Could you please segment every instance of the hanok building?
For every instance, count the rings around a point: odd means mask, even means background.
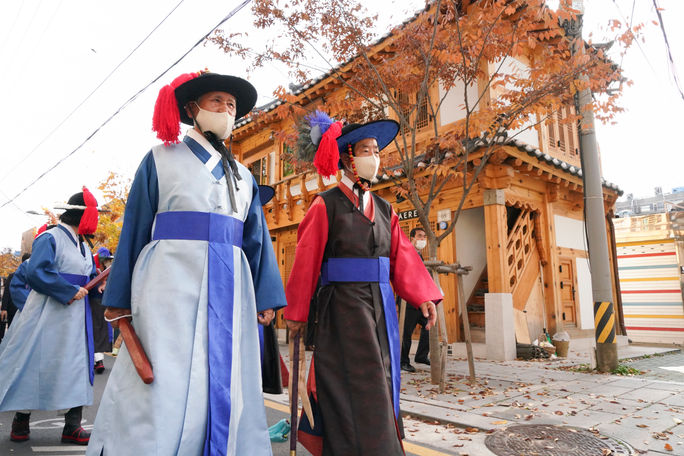
[[[484,342],[489,298],[505,293],[512,296],[515,321],[497,322],[509,333],[513,331],[518,342],[529,342],[539,337],[545,327],[551,334],[562,328],[570,332],[573,338],[593,341],[594,323],[592,291],[583,213],[583,189],[577,125],[560,122],[558,118],[575,111],[571,106],[499,146],[469,194],[455,230],[439,245],[438,258],[448,263],[457,261],[474,269],[464,280],[464,291],[474,342]],[[239,160],[250,168],[259,183],[273,185],[276,191],[273,200],[264,207],[283,281],[287,282],[295,254],[297,229],[314,195],[337,184],[337,179],[323,179],[314,171],[296,173],[291,162],[284,159],[288,148],[275,132],[295,132],[294,119],[267,115],[282,102],[276,102],[262,108],[265,114],[257,120],[248,118],[237,123],[233,135],[233,149]],[[419,148],[424,146],[436,122],[440,133],[449,131],[463,116],[463,88],[456,87],[447,93],[440,87],[432,87],[431,100],[446,98],[436,117],[429,116],[427,105],[418,110]],[[321,97],[345,97],[346,89],[329,73],[293,91],[296,105],[314,109]],[[441,283],[445,294],[444,305],[449,343],[463,341],[462,325],[457,306],[457,279],[453,276],[442,276]],[[406,234],[419,223],[410,202],[397,197],[389,188],[394,184],[386,173],[372,189],[391,202]],[[431,222],[438,231],[444,225],[439,223],[450,220],[461,196],[461,188],[455,184],[444,189],[431,211]],[[604,199],[607,217],[621,192],[616,186],[604,182]],[[619,311],[619,294],[614,286],[614,300]],[[395,154],[394,146],[390,145],[382,154]],[[615,253],[611,257],[611,266],[615,272]],[[420,162],[416,167],[425,169],[426,163]],[[615,240],[609,228],[608,240]],[[472,160],[478,161],[478,154],[474,152]],[[514,65],[525,65],[515,60]]]

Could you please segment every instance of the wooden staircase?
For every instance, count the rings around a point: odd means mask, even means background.
[[[538,284],[541,266],[545,261],[545,253],[542,247],[537,214],[529,209],[524,208],[519,213],[509,230],[506,248],[506,261],[508,278],[513,300],[514,311],[524,312],[534,286]],[[487,271],[486,266],[467,301],[467,308],[473,342],[485,342],[485,294],[489,291]],[[519,329],[517,321],[516,323],[516,333]]]

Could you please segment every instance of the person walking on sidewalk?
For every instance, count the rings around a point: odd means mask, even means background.
[[[342,127],[341,122],[334,122],[323,113],[317,112],[307,118],[311,131],[310,138],[319,145],[313,162],[320,174],[327,177],[343,169],[342,179],[337,186],[315,197],[298,229],[298,239],[294,262],[286,289],[288,304],[284,314],[288,327],[293,335],[302,331],[308,319],[310,301],[320,274],[320,286],[314,332],[314,352],[310,371],[309,390],[315,419],[313,430],[307,417],[303,416],[299,434],[301,442],[315,455],[374,456],[402,455],[403,449],[398,430],[400,377],[400,343],[395,303],[390,282],[397,293],[422,312],[431,328],[436,319],[435,303],[443,299],[415,250],[399,227],[398,217],[388,202],[369,191],[371,182],[376,176],[380,161],[379,152],[391,142],[398,132],[399,126],[394,120],[383,120]]]
[[[412,306],[406,306],[401,353],[401,369],[412,373],[417,371],[410,363],[409,357],[412,341],[412,335],[416,325],[421,325],[419,342],[415,357],[415,362],[430,365],[429,357],[429,333],[426,328],[427,320],[418,309]],[[422,259],[421,251],[424,249],[427,243],[425,231],[419,227],[411,229],[409,238],[410,242],[418,252],[421,259]]]
[[[286,306],[282,282],[264,215],[257,183],[248,169],[236,161],[224,142],[231,136],[234,121],[249,113],[257,100],[256,89],[246,80],[233,76],[204,72],[183,74],[161,89],[154,109],[153,128],[164,144],[155,146],[143,159],[132,184],[124,215],[124,223],[103,299],[107,319],[132,317],[131,321],[154,370],[154,382],[148,385],[140,380],[124,344],[121,348],[104,391],[87,454],[91,456],[110,455],[246,455],[263,456],[272,454],[262,394],[258,324],[270,324],[276,309]],[[179,142],[180,122],[193,126]]]
[[[27,441],[30,433],[29,423],[31,410],[67,410],[61,440],[66,443],[87,444],[90,434],[81,427],[82,407],[93,402],[93,375],[92,328],[87,292],[83,287],[96,272],[92,256],[82,240],[83,235],[93,234],[97,228],[98,212],[96,200],[84,186],[83,191],[73,195],[65,206],[58,207],[66,210],[60,217],[59,225],[42,233],[33,241],[32,254],[25,277],[32,289],[21,313],[8,337],[2,343],[0,358],[0,411],[16,411],[9,438],[14,441]]]

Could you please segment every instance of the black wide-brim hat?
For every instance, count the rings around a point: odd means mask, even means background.
[[[254,106],[257,100],[257,92],[254,86],[244,79],[234,76],[207,72],[180,85],[174,91],[178,106],[181,122],[189,125],[193,125],[193,121],[187,114],[185,110],[185,105],[192,101],[196,101],[207,92],[220,91],[228,93],[234,96],[236,100],[236,120],[244,116],[250,112]]]
[[[341,135],[336,139],[340,155],[348,153],[348,145],[353,145],[362,140],[368,138],[374,138],[377,142],[379,150],[383,149],[391,143],[399,132],[399,123],[393,120],[384,119],[369,122],[365,124],[349,124],[342,128]]]
[[[274,196],[275,194],[275,190],[273,187],[266,185],[260,185],[258,186],[259,190],[260,201],[262,206],[267,204]]]

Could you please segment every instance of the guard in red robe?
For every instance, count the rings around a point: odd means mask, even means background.
[[[315,198],[299,227],[295,259],[286,290],[288,305],[283,314],[292,333],[302,330],[309,316],[309,304],[320,276],[314,327],[314,352],[308,382],[309,397],[313,408],[313,424],[303,413],[299,435],[300,442],[315,455],[374,456],[404,455],[398,429],[400,376],[400,341],[395,303],[392,290],[423,313],[432,328],[436,319],[435,303],[441,302],[442,296],[415,250],[400,228],[397,215],[387,201],[369,191],[370,184],[377,174],[380,160],[378,153],[394,139],[399,127],[395,121],[385,120],[344,126],[317,111],[306,119],[311,125],[310,139],[317,147],[313,164],[324,177],[334,174],[338,166],[345,171],[338,186],[320,194]]]

